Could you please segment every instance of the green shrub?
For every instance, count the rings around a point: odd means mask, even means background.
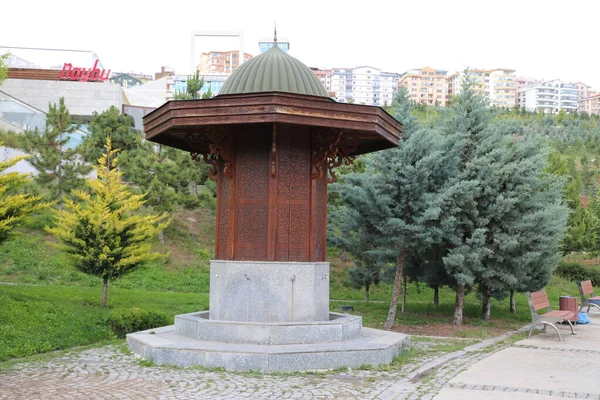
[[[582,281],[591,280],[593,285],[600,285],[600,271],[597,267],[591,266],[586,266],[580,263],[574,262],[566,262],[562,261],[559,265],[555,272],[555,274],[571,281],[576,282]]]
[[[107,317],[107,324],[118,338],[124,338],[126,334],[158,327],[167,325],[170,323],[170,319],[166,314],[158,312],[145,310],[134,307],[132,308],[118,308],[110,311]]]

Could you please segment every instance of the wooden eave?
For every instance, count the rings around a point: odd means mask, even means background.
[[[315,96],[278,92],[221,95],[211,99],[179,101],[170,101],[144,117],[144,131],[148,140],[168,145],[189,151],[199,151],[198,147],[193,149],[185,136],[192,134],[199,136],[212,129],[227,126],[231,127],[249,125],[278,123],[300,125],[342,130],[344,136],[351,136],[359,139],[360,145],[355,154],[360,154],[398,146],[402,131],[402,124],[379,107],[342,103],[338,103],[328,98]]]

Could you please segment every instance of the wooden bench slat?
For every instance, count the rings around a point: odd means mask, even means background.
[[[585,281],[581,282],[581,287],[582,291],[585,295],[592,294],[594,291],[593,286],[590,279],[589,281]]]
[[[575,316],[575,313],[571,311],[559,310],[553,310],[548,312],[541,315],[541,316],[548,317],[559,317],[567,319],[571,318]]]

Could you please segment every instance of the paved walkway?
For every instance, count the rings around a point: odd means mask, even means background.
[[[44,361],[17,364],[9,371],[0,372],[0,399],[335,399],[382,399],[423,400],[478,399],[547,400],[561,398],[581,398],[600,399],[600,313],[592,318],[595,324],[577,327],[578,336],[567,335],[568,328],[562,328],[567,342],[559,343],[554,334],[541,334],[529,340],[523,340],[514,344],[498,339],[485,341],[445,355],[428,355],[427,349],[435,350],[440,342],[433,339],[415,340],[414,345],[420,357],[400,367],[390,369],[364,370],[325,373],[261,375],[148,366],[119,346],[112,345],[88,350],[67,352]]]

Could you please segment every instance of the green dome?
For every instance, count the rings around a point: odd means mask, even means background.
[[[247,61],[234,71],[226,81],[219,92],[219,95],[225,94],[248,93],[276,91],[327,97],[329,96],[322,84],[312,70],[298,60],[284,52],[275,44],[271,49],[264,53]]]

